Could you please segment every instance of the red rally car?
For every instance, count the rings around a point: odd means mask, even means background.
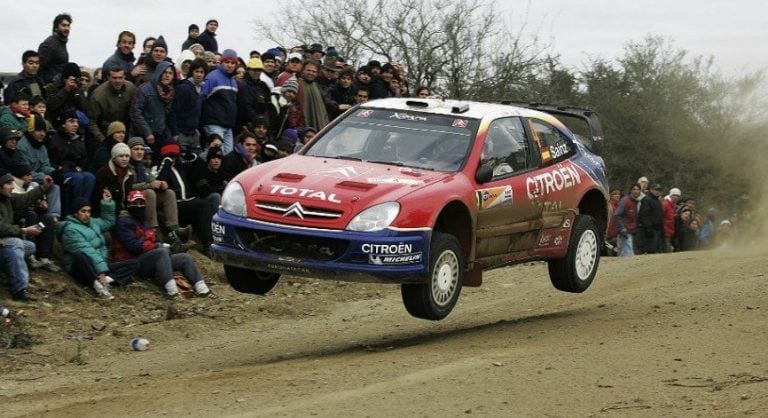
[[[590,286],[596,274],[609,211],[605,166],[598,154],[603,137],[595,114],[585,109],[527,104],[462,102],[433,99],[391,99],[369,101],[337,118],[298,153],[248,169],[233,179],[223,193],[221,208],[211,221],[214,240],[211,250],[214,259],[224,264],[227,281],[240,292],[263,294],[271,290],[282,274],[350,281],[374,281],[400,284],[404,305],[412,316],[439,321],[451,312],[463,286],[480,286],[484,270],[530,260],[547,260],[553,287],[566,292],[582,292]]]

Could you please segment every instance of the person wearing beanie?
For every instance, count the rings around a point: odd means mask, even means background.
[[[44,82],[49,83],[55,79],[61,72],[64,66],[69,60],[69,56],[67,46],[71,25],[73,21],[71,15],[63,13],[56,16],[53,21],[53,33],[42,42],[39,46],[37,52],[39,54],[40,68],[39,72]]]
[[[675,218],[677,205],[681,198],[681,190],[673,186],[670,190],[668,195],[664,197],[662,204],[663,215],[663,219],[664,240],[666,248],[666,252],[671,252],[675,250],[672,244],[672,240],[675,235]]]
[[[298,88],[298,82],[294,77],[285,81],[281,87],[276,87],[272,92],[267,114],[269,122],[269,138],[275,138],[286,128],[296,128],[304,125],[304,120],[303,113],[299,107],[294,104],[297,96]]]
[[[217,134],[223,138],[223,150],[225,154],[231,152],[233,148],[233,130],[236,126],[238,114],[237,101],[239,85],[233,76],[238,62],[236,52],[227,48],[222,56],[221,64],[206,75],[201,91],[202,102],[202,110],[200,122],[206,135]]]
[[[209,19],[206,24],[206,29],[197,38],[197,42],[201,44],[204,47],[205,51],[218,52],[218,43],[216,39],[216,32],[218,28],[219,24],[216,19]]]
[[[138,270],[139,262],[134,259],[115,262],[109,262],[109,245],[105,237],[105,233],[113,228],[115,221],[115,204],[109,190],[104,190],[100,195],[100,207],[101,217],[92,216],[90,199],[80,198],[76,199],[73,206],[75,210],[74,214],[67,216],[65,220],[56,225],[57,235],[61,236],[64,270],[80,284],[92,288],[99,299],[106,301],[114,299],[110,288],[112,284],[127,284]]]
[[[286,128],[288,129],[284,129],[281,135],[280,139],[289,141],[293,145],[295,145],[298,141],[299,136],[297,130],[292,128]]]
[[[182,43],[181,51],[188,50],[191,45],[198,43],[197,39],[199,35],[199,28],[197,24],[190,24],[188,28],[188,38]]]
[[[26,302],[37,300],[28,290],[29,278],[29,272],[25,258],[34,254],[35,250],[35,244],[26,238],[41,235],[42,231],[36,224],[29,226],[22,226],[14,224],[14,207],[27,207],[36,205],[39,200],[43,198],[45,193],[53,182],[49,179],[37,187],[24,194],[13,194],[14,184],[14,176],[4,168],[0,168],[0,238],[3,244],[0,248],[0,260],[9,283],[11,296],[15,300]]]
[[[106,139],[100,143],[93,156],[89,165],[89,170],[95,172],[109,161],[112,157],[111,153],[113,148],[116,144],[124,142],[126,134],[126,129],[124,124],[118,120],[109,124],[108,126]]]
[[[193,189],[192,194],[198,198],[207,202],[211,213],[214,214],[218,211],[224,189],[227,183],[222,170],[223,161],[225,157],[220,147],[215,146],[207,148],[206,159],[199,159],[194,168],[189,174],[188,182]]]
[[[7,126],[0,128],[0,167],[4,167],[9,169],[12,167],[27,164],[22,154],[17,150],[18,142],[23,136],[21,131]]]
[[[130,164],[131,150],[127,144],[118,141],[111,149],[109,161],[95,172],[96,182],[95,190],[109,190],[115,205],[115,217],[124,207],[127,194],[132,188],[135,181],[135,173]],[[100,217],[106,214],[100,213]]]

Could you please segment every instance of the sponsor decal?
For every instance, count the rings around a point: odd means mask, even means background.
[[[413,244],[381,244],[365,243],[361,245],[361,251],[368,254],[398,255],[413,253]]]
[[[327,194],[323,191],[318,191],[311,189],[300,188],[281,185],[272,185],[271,187],[270,194],[274,195],[289,196],[296,196],[325,201],[333,203],[343,203],[337,198],[335,193],[329,193]]]
[[[526,178],[526,184],[528,197],[533,200],[535,198],[574,187],[581,183],[581,177],[578,171],[573,166],[563,166],[541,174],[531,177]]]
[[[547,201],[543,203],[543,209],[547,211],[557,211],[561,210],[563,206],[562,201]]]
[[[466,128],[468,125],[468,120],[464,119],[454,119],[452,123],[452,127],[461,128]]]
[[[565,228],[570,228],[571,226],[571,220],[570,218],[566,218],[563,223],[562,227]]]
[[[420,180],[394,177],[375,177],[367,179],[368,183],[377,184],[399,184],[403,185],[412,186],[422,185],[424,181]]]
[[[539,247],[543,247],[548,246],[551,240],[551,235],[547,233],[542,235],[538,243]]]
[[[373,113],[375,111],[368,109],[366,110],[362,110],[356,115],[359,117],[366,118],[370,117]]]
[[[211,226],[212,233],[213,235],[222,236],[226,234],[226,226],[219,223],[212,223]]]
[[[306,268],[295,266],[290,266],[275,264],[267,264],[267,268],[272,270],[289,272],[309,274],[310,270]]]
[[[506,203],[511,203],[513,199],[513,191],[510,185],[492,188],[479,190],[476,193],[478,209],[481,210],[488,209]]]
[[[549,148],[549,151],[551,155],[551,158],[555,159],[560,157],[566,155],[568,151],[568,147],[566,143],[562,143]]]
[[[562,235],[558,235],[555,237],[553,242],[555,246],[561,246],[561,243],[562,245],[564,239]]]
[[[549,147],[543,147],[541,151],[541,156],[543,161],[545,162],[552,159],[551,154],[549,150]]]
[[[343,178],[347,179],[355,177],[359,174],[356,168],[349,166],[343,167],[338,167],[326,170],[318,171],[320,172],[314,173],[317,175],[331,177]]]
[[[394,264],[408,264],[417,263],[421,262],[422,258],[422,253],[418,253],[398,255],[381,255],[369,254],[369,264],[379,265]]]
[[[389,117],[391,119],[406,120],[424,122],[428,121],[427,117],[408,114],[402,113],[394,113]]]
[[[422,171],[414,168],[408,167],[403,167],[401,168],[400,169],[400,173],[407,175],[415,176],[418,177],[422,175],[423,173]]]

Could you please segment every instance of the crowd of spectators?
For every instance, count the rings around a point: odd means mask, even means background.
[[[29,269],[64,270],[102,299],[111,300],[110,285],[123,285],[135,277],[162,276],[157,282],[170,298],[179,296],[169,280],[169,269],[181,270],[200,296],[212,295],[190,259],[179,255],[194,245],[207,256],[212,239],[209,225],[228,180],[249,167],[292,154],[332,120],[356,104],[375,98],[408,96],[402,65],[374,61],[355,69],[334,47],[315,44],[248,52],[246,56],[217,44],[218,20],[208,20],[202,33],[196,24],[189,25],[187,38],[181,46],[169,46],[162,35],[145,38],[137,55],[135,34],[127,30],[117,33],[114,52],[105,51],[103,64],[92,72],[78,65],[66,48],[74,18],[66,13],[53,18],[51,34],[35,48],[22,53],[20,73],[2,90],[3,105],[0,111],[0,255],[14,300],[31,301],[36,298],[29,288]],[[54,261],[53,248],[57,239],[62,245],[62,259]],[[418,96],[429,95],[429,89],[419,88]]]
[[[732,242],[739,230],[738,226],[749,214],[749,196],[744,194],[731,204],[727,211],[727,216],[720,218],[718,209],[710,208],[704,213],[698,212],[696,199],[689,197],[684,198],[680,189],[672,186],[664,196],[664,187],[658,183],[649,187],[649,179],[644,176],[638,179],[637,183],[632,184],[626,195],[618,188],[611,188],[610,193],[610,202],[612,209],[612,216],[609,222],[606,238],[606,251],[608,255],[629,256],[641,254],[676,252],[713,248],[718,245]]]

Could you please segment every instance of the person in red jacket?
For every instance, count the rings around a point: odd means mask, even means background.
[[[167,297],[173,300],[182,300],[174,279],[174,271],[180,271],[187,280],[193,285],[196,295],[202,297],[214,297],[204,281],[203,277],[191,255],[185,252],[171,254],[170,245],[161,243],[156,235],[155,231],[144,219],[146,199],[143,192],[139,190],[133,190],[128,193],[126,201],[127,210],[121,211],[115,229],[115,235],[112,246],[112,254],[114,262],[129,259],[138,259],[140,266],[137,274],[144,279],[155,279],[165,288]]]
[[[671,253],[674,249],[671,243],[672,238],[675,234],[675,217],[677,204],[681,198],[681,193],[680,189],[673,187],[670,190],[668,195],[664,199],[662,204],[664,236],[666,251]]]
[[[631,186],[629,194],[620,200],[614,215],[620,252],[618,256],[630,256],[634,255],[633,244],[633,238],[637,225],[637,216],[640,208],[641,192],[641,185],[637,183]]]

